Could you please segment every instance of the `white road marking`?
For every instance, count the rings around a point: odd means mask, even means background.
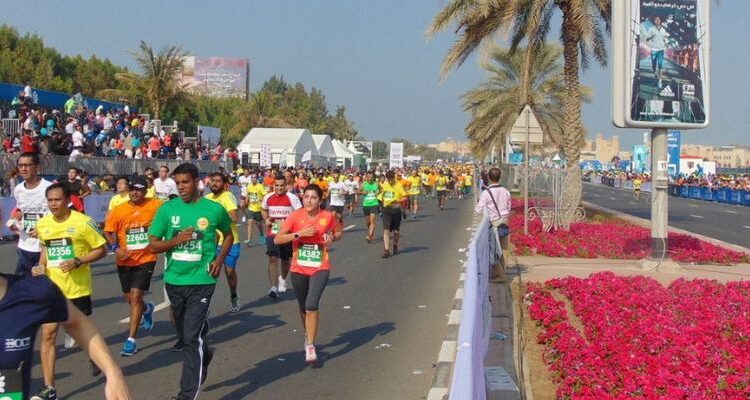
[[[692,217],[700,219],[702,219],[705,217],[698,215],[689,215]]]
[[[459,247],[458,252],[462,253],[466,251],[468,249],[464,248],[460,248]]]
[[[634,205],[636,205],[638,203],[631,201],[630,200],[629,204]]]
[[[750,229],[750,226],[746,226],[748,225],[742,227],[745,227],[743,228]]]
[[[690,207],[698,208],[699,206],[695,204],[689,204]]]
[[[169,303],[167,302],[163,302],[155,306],[154,312],[156,312],[166,308],[169,307]],[[124,324],[129,323],[130,321],[130,317],[127,317],[119,321],[119,323]]]
[[[739,213],[737,211],[729,210],[725,210],[726,212],[731,214],[735,214]]]
[[[357,226],[355,225],[350,225],[346,227],[342,230],[345,231],[347,231],[352,229]]]
[[[615,200],[617,199],[613,197],[609,197],[610,200]]]

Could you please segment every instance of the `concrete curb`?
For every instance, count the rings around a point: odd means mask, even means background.
[[[668,228],[669,232],[687,235],[733,251],[738,251],[750,254],[750,249],[745,247],[740,246],[685,230],[669,226]],[[619,211],[609,209],[605,207],[585,201],[582,201],[582,205],[587,208],[610,214],[619,218],[637,225],[649,228],[651,227],[650,221],[642,218],[633,216]]]
[[[447,331],[441,346],[433,376],[432,384],[428,392],[426,400],[443,400],[448,399],[448,394],[456,355],[458,334],[464,293],[465,267],[463,265],[460,271],[458,287],[455,294],[452,308],[449,313]]]

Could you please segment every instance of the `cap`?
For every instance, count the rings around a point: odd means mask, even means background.
[[[144,176],[139,175],[131,178],[128,185],[130,189],[145,189],[148,187],[147,182]]]

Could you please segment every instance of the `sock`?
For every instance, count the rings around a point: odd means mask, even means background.
[[[127,340],[130,341],[135,342],[135,338],[131,337],[128,337]]]

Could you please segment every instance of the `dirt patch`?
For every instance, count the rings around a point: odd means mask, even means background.
[[[580,319],[575,312],[573,308],[572,303],[569,299],[557,290],[552,290],[551,293],[555,300],[563,302],[568,316],[568,321],[574,329],[576,329],[581,337],[588,343],[585,333],[584,327]]]

